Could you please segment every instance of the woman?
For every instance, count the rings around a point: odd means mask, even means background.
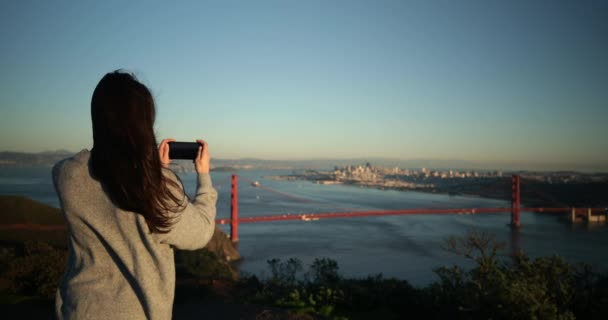
[[[192,250],[204,247],[214,233],[217,193],[213,188],[209,173],[209,155],[207,143],[201,140],[197,157],[194,161],[198,177],[196,196],[191,202],[185,194],[179,178],[169,169],[169,139],[163,140],[158,150],[154,133],[155,105],[150,91],[130,74],[117,71],[104,75],[95,89],[91,104],[93,135],[93,149],[83,150],[71,158],[60,161],[53,168],[53,180],[68,227],[68,263],[56,295],[56,315],[60,319],[171,319],[175,284],[175,270],[173,248]]]

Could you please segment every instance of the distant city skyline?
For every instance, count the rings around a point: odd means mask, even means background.
[[[157,102],[157,140],[169,137],[190,141],[200,138],[208,140],[213,158],[303,159],[372,158],[462,160],[477,163],[516,164],[578,170],[608,170],[608,1],[465,1],[311,1],[145,2],[26,1],[0,3],[0,33],[3,48],[0,52],[0,151],[36,152],[61,149],[73,151],[91,147],[90,98],[96,84],[105,73],[120,68],[131,71],[152,90]]]

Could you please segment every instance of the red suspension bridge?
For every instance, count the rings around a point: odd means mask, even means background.
[[[557,207],[521,207],[521,179],[519,175],[513,175],[511,181],[511,206],[499,208],[421,208],[397,210],[379,210],[363,211],[348,209],[344,211],[334,212],[289,214],[243,217],[239,217],[238,198],[238,176],[233,174],[231,180],[231,203],[230,218],[221,218],[216,220],[216,224],[230,224],[230,236],[233,242],[239,241],[238,232],[239,224],[248,223],[255,223],[279,221],[306,221],[337,218],[348,218],[378,216],[413,215],[430,214],[470,214],[493,213],[510,213],[510,225],[518,229],[521,225],[521,212],[564,213],[570,213],[572,221],[584,216],[588,221],[606,219],[606,208],[575,208],[563,206]],[[311,200],[295,196],[263,186],[259,187],[299,202],[314,202]],[[602,215],[594,216],[597,212]]]

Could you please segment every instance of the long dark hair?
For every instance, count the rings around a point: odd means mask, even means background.
[[[101,183],[111,199],[119,208],[138,213],[144,216],[151,231],[161,233],[168,232],[173,222],[171,212],[181,211],[185,196],[183,189],[177,182],[166,178],[163,174],[153,126],[155,119],[155,103],[150,91],[131,74],[118,70],[107,74],[101,79],[94,91],[91,103],[91,112],[94,144],[91,153],[90,167],[92,175]],[[181,194],[176,194],[169,189],[170,185],[175,190],[179,190]]]

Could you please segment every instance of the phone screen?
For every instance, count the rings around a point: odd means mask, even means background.
[[[199,144],[195,142],[169,142],[169,159],[177,159],[194,160],[198,153]]]

